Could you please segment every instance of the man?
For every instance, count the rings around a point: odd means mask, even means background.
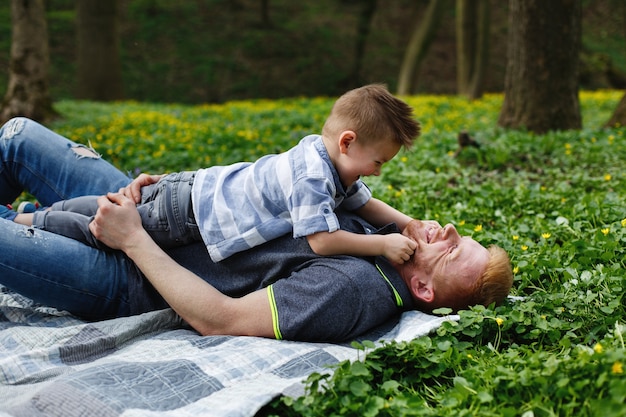
[[[411,260],[401,265],[389,263],[385,258],[321,257],[313,252],[305,239],[279,238],[216,263],[211,262],[202,244],[190,245],[166,252],[156,245],[142,227],[130,190],[142,184],[127,185],[131,181],[92,152],[27,119],[14,119],[0,129],[0,203],[8,204],[26,188],[45,205],[78,195],[101,194],[122,188],[121,193],[110,193],[99,199],[99,211],[90,227],[96,237],[121,252],[103,252],[66,238],[0,219],[0,283],[35,300],[93,320],[139,313],[170,306],[200,334],[249,335],[307,341],[343,341],[352,339],[408,309],[447,306],[459,308],[478,302],[487,304],[504,300],[513,282],[507,255],[499,248],[486,249],[469,237],[461,237],[451,225],[442,228],[434,222],[411,222],[403,233],[417,243],[417,249]],[[342,229],[358,233],[372,233],[371,227],[353,214],[345,213],[339,218]],[[379,233],[396,231],[392,225]]]

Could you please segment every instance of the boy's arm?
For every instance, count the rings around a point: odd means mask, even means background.
[[[240,298],[234,298],[224,295],[198,276],[178,264],[159,248],[142,227],[140,218],[133,201],[119,193],[111,194],[98,198],[99,210],[90,225],[92,233],[110,247],[121,250],[135,263],[145,276],[171,307],[201,335],[247,335],[274,338],[271,309],[266,291],[259,290]]]
[[[380,200],[372,197],[367,203],[355,211],[355,213],[374,226],[381,227],[390,223],[395,223],[400,230],[404,230],[407,224],[413,219],[409,216],[392,207]]]
[[[413,253],[417,245],[414,241],[398,233],[393,233],[385,235],[379,235],[373,234],[369,235],[357,234],[342,230],[338,230],[334,232],[320,232],[307,236],[308,243],[316,254],[323,256],[340,255],[369,256],[375,256],[382,255],[394,263],[401,264],[408,260]]]

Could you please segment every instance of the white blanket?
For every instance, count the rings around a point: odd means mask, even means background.
[[[33,304],[30,300],[0,286],[0,416],[58,416],[62,417],[95,416],[177,416],[251,416],[278,395],[302,395],[304,379],[313,372],[329,372],[328,366],[344,360],[356,360],[364,354],[346,344],[310,343],[271,340],[262,338],[221,336],[202,337],[188,328],[172,310],[164,310],[131,317],[98,322],[85,322],[63,312]],[[398,323],[392,323],[364,336],[362,340],[376,341],[407,340],[429,333],[447,319],[416,312],[404,313]]]

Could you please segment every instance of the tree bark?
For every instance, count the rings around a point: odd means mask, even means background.
[[[606,123],[603,127],[612,128],[621,127],[626,126],[626,92],[618,104],[611,118]]]
[[[525,128],[538,134],[553,130],[581,129],[581,123],[578,91],[578,69],[582,22],[581,11],[581,0],[511,0],[509,12],[508,54],[505,81],[505,93],[503,106],[498,121],[499,125],[509,128]]]
[[[78,83],[76,97],[82,99],[101,101],[119,100],[123,98],[122,74],[119,47],[120,43],[117,23],[120,0],[78,0],[77,5],[77,57]]]
[[[44,0],[11,0],[12,35],[9,70],[9,78],[7,91],[0,107],[0,121],[4,122],[15,116],[24,116],[42,123],[47,123],[59,114],[53,109],[49,88],[48,72],[49,68],[49,49]]]
[[[481,97],[483,92],[482,85],[488,61],[490,15],[489,0],[457,0],[456,10],[457,14],[456,30],[457,40],[457,90],[460,95],[464,95],[473,100]]]
[[[372,20],[375,14],[377,7],[377,0],[363,0],[358,3],[362,3],[362,8],[359,16],[357,30],[357,35],[355,47],[355,54],[353,66],[344,84],[344,89],[350,89],[362,85],[362,81],[361,72],[365,55],[365,51],[371,28]]]
[[[430,0],[428,7],[422,21],[416,20],[413,32],[406,50],[404,56],[398,79],[397,95],[403,95],[411,94],[417,78],[415,75],[418,71],[421,63],[425,56],[439,26],[445,3],[443,0]]]

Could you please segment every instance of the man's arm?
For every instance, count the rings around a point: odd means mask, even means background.
[[[133,201],[121,194],[109,194],[98,199],[99,209],[90,227],[94,236],[109,246],[123,251],[139,268],[171,307],[187,322],[202,335],[222,334],[231,335],[248,335],[274,338],[270,305],[266,292],[259,290],[240,298],[231,298],[221,293],[201,278],[176,263],[160,248],[154,242],[142,227],[140,218]]]

